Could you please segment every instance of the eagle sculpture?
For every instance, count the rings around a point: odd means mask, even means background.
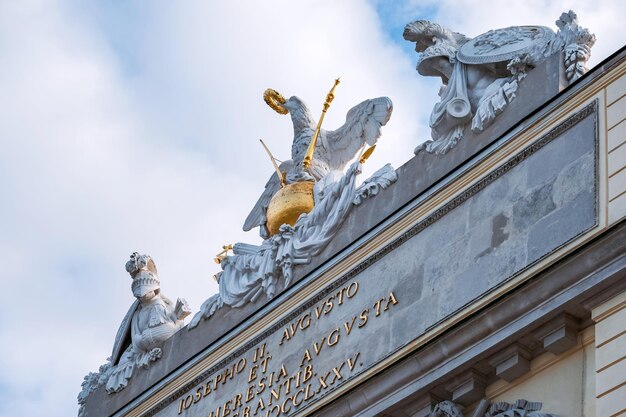
[[[353,159],[365,144],[372,146],[376,143],[381,134],[381,127],[387,123],[391,115],[393,107],[390,99],[386,97],[365,100],[348,111],[344,125],[335,131],[320,130],[313,156],[308,172],[303,167],[303,160],[316,128],[317,124],[307,106],[300,98],[293,96],[278,105],[282,113],[290,112],[294,130],[294,136],[290,160],[285,161],[280,164],[279,168],[287,184],[299,181],[319,181],[326,177],[343,171],[348,162]],[[255,227],[260,225],[260,235],[264,238],[268,238],[268,232],[266,228],[266,210],[271,199],[280,188],[281,182],[277,173],[273,173],[266,185],[264,191],[246,219],[243,227],[243,231],[248,231]]]

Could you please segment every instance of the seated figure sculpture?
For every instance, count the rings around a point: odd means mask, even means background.
[[[91,373],[85,377],[78,399],[80,405],[79,417],[83,416],[85,402],[91,393],[95,391],[99,386],[104,385],[109,394],[121,391],[127,386],[136,366],[147,367],[162,356],[162,344],[184,326],[184,318],[189,315],[191,311],[186,301],[180,298],[174,303],[162,294],[160,290],[160,284],[155,263],[149,255],[141,255],[136,252],[131,255],[125,267],[132,279],[131,289],[136,298],[123,320],[117,333],[111,357],[102,365],[97,373]]]
[[[133,281],[131,286],[133,294],[137,299],[130,309],[121,325],[117,335],[111,360],[113,367],[106,384],[107,391],[116,392],[124,388],[132,375],[135,365],[146,367],[152,362],[160,358],[162,353],[161,348],[162,343],[184,326],[184,318],[191,313],[185,300],[179,298],[175,304],[160,293],[160,286],[155,263],[149,255],[140,255],[134,252],[126,264],[126,269],[131,276]],[[128,340],[130,336],[130,345]]]
[[[133,294],[137,299],[132,305],[125,317],[118,331],[110,361],[111,365],[107,371],[110,375],[106,378],[106,388],[109,393],[117,392],[126,387],[136,365],[146,367],[152,362],[160,358],[162,354],[161,344],[184,326],[184,318],[191,312],[185,300],[179,298],[175,304],[160,293],[160,284],[155,263],[149,255],[140,255],[134,252],[126,264],[126,270],[131,275],[132,281],[131,287]]]

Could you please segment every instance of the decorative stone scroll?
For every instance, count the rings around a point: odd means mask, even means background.
[[[561,52],[564,57],[563,65],[568,84],[573,82],[587,71],[586,64],[596,39],[588,30],[579,26],[576,14],[571,11],[562,14],[556,24],[559,29],[557,33],[546,27],[538,26],[518,26],[488,31],[472,39],[430,21],[420,20],[407,24],[404,30],[404,39],[416,43],[416,51],[420,53],[417,70],[423,76],[439,76],[443,83],[439,94],[441,99],[434,107],[430,119],[432,139],[416,147],[415,154],[423,150],[430,153],[445,154],[455,146],[469,127],[475,133],[481,132],[491,124],[517,96],[522,81],[531,70],[551,56]]]

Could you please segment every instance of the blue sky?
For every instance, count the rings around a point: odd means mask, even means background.
[[[471,37],[493,28],[524,24],[539,24],[552,27],[562,11],[574,8],[583,24],[598,35],[590,65],[594,65],[624,44],[625,36],[618,16],[626,16],[626,7],[621,1],[539,1],[512,2],[432,0],[370,1],[355,0],[154,2],[33,0],[0,3],[0,219],[1,280],[9,295],[0,306],[0,417],[67,416],[77,413],[76,398],[84,375],[96,369],[109,355],[117,327],[133,299],[124,265],[133,250],[154,256],[165,295],[187,298],[194,312],[217,288],[211,277],[219,269],[211,260],[222,244],[240,241],[258,243],[257,232],[242,233],[242,222],[260,194],[272,168],[257,140],[262,137],[280,160],[288,158],[293,135],[290,120],[271,111],[262,101],[262,92],[269,87],[303,98],[317,115],[335,76],[343,77],[324,125],[331,130],[341,125],[349,108],[365,99],[385,95],[394,101],[394,112],[363,177],[390,161],[396,168],[412,157],[412,148],[428,137],[427,118],[437,97],[438,81],[421,77],[415,72],[416,55],[411,44],[402,40],[402,27],[411,20],[430,18]]]

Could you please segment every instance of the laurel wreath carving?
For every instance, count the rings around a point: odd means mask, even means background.
[[[275,90],[271,89],[266,89],[263,95],[263,99],[267,104],[271,108],[278,113],[284,115],[289,113],[288,109],[283,106],[286,100],[282,95]]]

